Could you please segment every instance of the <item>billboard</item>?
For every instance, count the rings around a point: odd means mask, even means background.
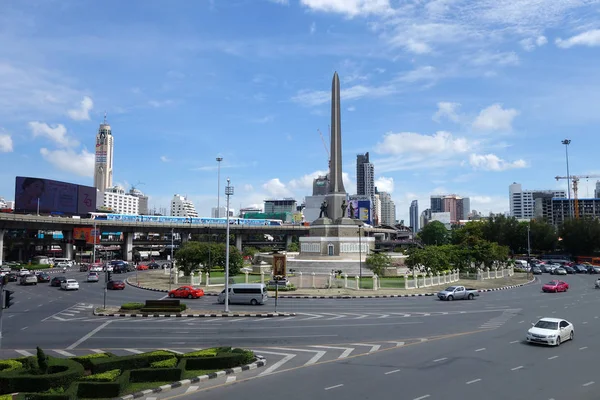
[[[367,200],[359,200],[357,205],[358,213],[358,219],[368,224],[372,224],[371,211],[371,202]]]
[[[23,177],[17,176],[15,186],[15,206],[14,208],[16,212],[38,212],[47,214],[50,213],[58,213],[74,215],[85,214],[96,210],[96,189],[93,187],[82,186],[65,182],[33,177]]]
[[[88,244],[94,244],[94,229],[86,227],[77,227],[73,229],[73,240],[84,240]],[[100,230],[101,229],[97,228],[95,234],[96,232],[96,239],[95,243],[98,244],[100,243]]]

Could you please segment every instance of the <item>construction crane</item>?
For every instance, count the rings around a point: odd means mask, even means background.
[[[320,129],[317,129],[321,138],[323,145],[328,156],[328,168],[330,165],[330,153],[328,148],[324,137]]]
[[[138,186],[142,185],[146,185],[144,184],[146,183],[139,181],[134,185],[132,184],[131,186],[131,190],[134,191],[136,190]]]
[[[567,180],[572,179],[572,186],[574,198],[574,215],[576,219],[579,219],[579,214],[578,191],[578,183],[580,179],[587,179],[600,178],[600,175],[571,175],[570,177],[566,177],[556,176],[555,178],[557,181],[562,179]]]

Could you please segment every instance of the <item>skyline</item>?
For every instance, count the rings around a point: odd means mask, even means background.
[[[397,219],[408,223],[410,201],[417,200],[424,210],[431,194],[454,193],[471,198],[471,208],[484,213],[509,211],[508,186],[517,181],[526,189],[566,189],[566,181],[556,182],[553,177],[566,175],[564,139],[569,138],[570,174],[597,174],[588,161],[595,159],[598,90],[600,74],[594,67],[600,42],[600,31],[593,17],[600,1],[491,1],[438,0],[415,3],[382,0],[214,1],[166,6],[160,1],[107,2],[83,6],[74,1],[50,1],[35,6],[25,2],[4,2],[0,23],[0,157],[9,166],[1,171],[0,195],[9,200],[14,194],[14,176],[35,176],[92,186],[93,180],[94,140],[106,110],[114,137],[114,183],[130,188],[132,184],[150,197],[150,207],[168,207],[174,193],[186,194],[206,217],[217,203],[217,156],[221,156],[221,190],[228,176],[237,190],[231,201],[235,208],[261,204],[265,198],[294,197],[299,202],[312,192],[312,178],[327,173],[327,156],[317,129],[327,136],[329,121],[329,78],[337,69],[341,79],[344,185],[349,194],[356,193],[356,154],[371,152],[378,190],[390,192],[397,208]],[[595,181],[581,182],[580,197],[593,192]]]

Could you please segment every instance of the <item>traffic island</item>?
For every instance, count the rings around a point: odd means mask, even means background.
[[[275,317],[286,317],[295,316],[295,313],[278,312],[268,313],[258,313],[241,311],[237,312],[215,312],[215,310],[201,310],[187,309],[186,303],[178,305],[176,310],[169,310],[165,308],[153,308],[154,312],[146,312],[148,300],[146,304],[142,303],[126,303],[119,307],[95,308],[93,312],[94,316],[103,317],[158,318],[205,318],[248,317],[270,318]],[[162,300],[165,301],[172,301],[174,300]],[[155,300],[149,302],[158,302]]]

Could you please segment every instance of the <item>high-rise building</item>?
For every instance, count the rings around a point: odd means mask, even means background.
[[[313,191],[312,195],[315,196],[322,196],[328,194],[329,182],[329,180],[327,175],[323,176],[319,176],[313,180]]]
[[[106,114],[103,122],[100,126],[96,137],[95,156],[94,185],[101,193],[112,187],[113,175],[113,160],[114,140],[110,125],[106,122]]]
[[[413,200],[411,203],[409,210],[409,216],[410,226],[413,232],[415,233],[419,231],[419,222],[420,217],[418,209],[418,200]]]
[[[444,196],[443,201],[443,206],[444,212],[449,212],[450,218],[450,223],[456,223],[460,219],[460,215],[461,211],[458,206],[460,197],[453,194],[451,195]]]
[[[289,212],[293,214],[297,211],[297,200],[290,198],[283,199],[273,199],[264,201],[264,213],[282,213]]]
[[[430,211],[433,212],[444,212],[444,203],[443,201],[444,195],[431,195],[430,198]]]
[[[431,209],[427,209],[423,211],[422,210],[419,221],[420,223],[420,227],[421,229],[428,224],[432,217],[432,214]]]
[[[138,211],[139,209],[139,215],[149,215],[148,196],[145,196],[141,191],[137,189],[132,187],[129,192],[129,195],[132,196],[138,197],[139,206]]]
[[[357,194],[365,196],[372,196],[375,194],[374,175],[374,166],[369,160],[369,154],[368,152],[363,155],[361,154],[357,155]]]
[[[600,181],[597,181],[596,184],[594,193],[594,197],[598,199],[599,197],[600,199]]]
[[[394,202],[391,196],[388,192],[379,192],[379,197],[381,205],[381,214],[380,225],[387,225],[391,226],[395,225],[396,221],[396,207]]]
[[[467,220],[469,219],[469,215],[471,211],[470,208],[470,198],[466,197],[464,197],[458,201],[458,206],[461,212],[460,211],[458,220]]]
[[[522,185],[515,182],[509,186],[510,215],[519,219],[530,219],[534,217],[535,213],[535,209],[534,192],[538,198],[545,194],[551,198],[566,198],[566,191],[562,190],[523,190]]]
[[[102,204],[104,208],[110,210],[115,213],[121,214],[138,215],[139,214],[139,205],[140,197],[132,195],[126,193],[124,188],[117,186],[112,187],[106,188],[104,192],[98,190],[97,204]]]
[[[180,194],[175,194],[171,202],[171,216],[184,217],[198,217],[198,214],[193,203],[184,196],[178,195]]]

